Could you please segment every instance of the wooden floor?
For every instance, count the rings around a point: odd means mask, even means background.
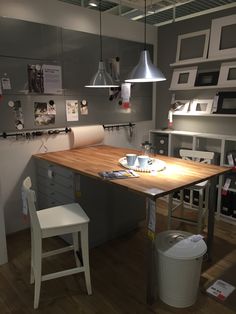
[[[154,313],[162,314],[173,313],[185,314],[190,313],[199,313],[230,314],[236,312],[207,296],[203,291],[199,292],[198,300],[194,306],[183,309],[176,309],[165,304],[159,300],[153,306],[148,306],[145,301],[146,275],[145,267],[146,263],[146,231],[143,226],[122,237],[90,251],[90,261],[93,295],[88,297],[85,289],[84,278],[82,274],[56,279],[42,283],[40,303],[37,313],[54,314],[131,314],[135,313],[139,314]],[[7,240],[9,257],[9,263],[0,267],[0,314],[23,314],[36,313],[33,309],[33,286],[29,284],[30,264],[30,236],[29,231],[25,230],[9,236]],[[203,270],[200,282],[202,290],[204,285],[211,280],[218,277],[222,272],[236,262],[236,227],[220,221],[216,223],[213,256],[213,262],[203,262]],[[73,256],[69,253],[48,258],[43,264],[43,272],[47,272],[59,270],[65,267],[73,265]],[[56,238],[44,241],[44,249],[56,248],[63,244],[63,240]],[[161,210],[157,216],[158,232],[166,229],[166,217]]]

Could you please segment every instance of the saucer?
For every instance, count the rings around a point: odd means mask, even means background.
[[[123,157],[119,159],[119,164],[125,168],[130,169],[135,171],[144,172],[161,171],[166,168],[166,163],[160,160],[154,158],[150,158],[148,162],[149,164],[145,168],[141,168],[139,165],[138,160],[136,160],[134,165],[132,166],[128,166],[126,157]]]

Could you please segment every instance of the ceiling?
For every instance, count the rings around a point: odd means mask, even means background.
[[[217,11],[234,7],[236,7],[236,0],[147,0],[146,23],[156,26],[159,26],[174,22]],[[144,22],[144,0],[101,0],[101,9],[102,11],[110,14],[122,16],[128,19]],[[90,0],[57,0],[74,5],[85,7],[92,10],[98,10],[99,6],[95,7],[89,5]]]

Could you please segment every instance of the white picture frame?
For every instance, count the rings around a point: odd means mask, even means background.
[[[219,77],[218,81],[218,85],[224,87],[236,87],[236,77],[232,79],[230,77],[230,71],[231,69],[235,69],[236,72],[236,61],[232,62],[230,62],[222,63],[220,69]]]
[[[178,102],[182,104],[184,104],[181,108],[177,109],[174,110],[173,114],[176,115],[186,114],[188,112],[190,104],[190,100],[175,100],[175,103],[179,103]]]
[[[176,57],[176,62],[184,62],[185,60],[188,61],[193,61],[193,62],[208,58],[207,57],[208,46],[209,44],[210,30],[208,29],[206,30],[204,30],[190,33],[184,34],[178,36],[177,46]],[[200,37],[200,36],[204,35],[205,37],[204,45],[203,45],[201,53],[200,51],[201,56],[192,58],[181,59],[181,49],[183,45],[184,44],[182,44],[185,39],[196,38]]]
[[[197,66],[192,66],[194,67],[189,67],[177,69],[174,69],[172,76],[172,82],[171,80],[170,90],[176,90],[189,89],[193,87],[194,87],[196,77],[197,73]]]
[[[190,112],[188,113],[193,114],[199,115],[206,114],[211,114],[212,110],[213,103],[213,99],[193,99],[191,103],[190,104]]]
[[[236,14],[232,15],[215,19],[212,20],[211,29],[210,41],[209,48],[209,54],[208,58],[217,59],[229,57],[234,57],[236,54],[236,46],[234,47],[229,48],[221,49],[222,37],[222,31],[224,27],[236,24]],[[233,37],[236,34],[232,34]]]

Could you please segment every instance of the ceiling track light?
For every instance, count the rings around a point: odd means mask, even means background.
[[[141,55],[138,63],[131,72],[128,77],[125,81],[128,82],[132,83],[145,82],[153,82],[162,81],[166,80],[166,79],[161,71],[154,65],[153,64],[150,58],[149,51],[147,50],[146,37],[146,7],[146,0],[144,0],[145,4],[144,27],[144,49],[141,53]]]
[[[96,0],[90,0],[88,3],[89,6],[96,7],[98,6],[98,4]]]
[[[102,28],[101,9],[101,0],[99,2],[99,8],[100,28],[100,59],[98,67],[98,71],[96,73],[92,78],[89,85],[84,86],[86,87],[93,88],[104,88],[117,87],[120,85],[115,84],[111,76],[106,70],[105,65],[103,61],[103,59],[102,52],[103,54],[102,47],[102,34],[101,30]]]

